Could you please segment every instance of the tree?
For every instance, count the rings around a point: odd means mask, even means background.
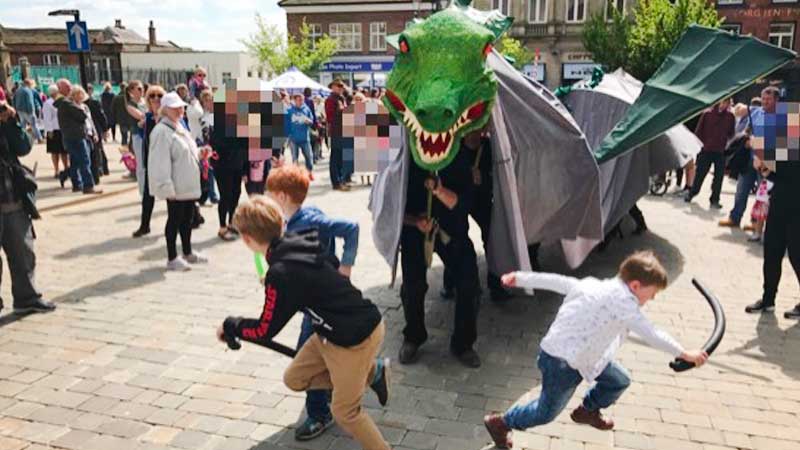
[[[582,38],[584,46],[593,56],[594,61],[603,65],[605,70],[612,71],[620,67],[627,67],[629,56],[629,41],[633,20],[615,7],[610,7],[609,11],[611,15],[611,23],[607,22],[604,13],[593,14],[587,21],[584,28]]]
[[[610,6],[612,21],[608,24],[603,13],[594,14],[586,24],[582,35],[584,45],[593,55],[593,59],[607,70],[614,70],[619,67],[643,82],[652,76],[691,23],[716,28],[722,23],[713,5],[705,0],[639,0],[630,18]]]
[[[280,74],[293,66],[306,73],[312,73],[318,70],[320,65],[329,59],[336,51],[338,42],[327,35],[323,35],[312,41],[310,26],[304,20],[300,28],[298,35],[287,40],[284,34],[277,25],[266,23],[258,12],[255,17],[258,31],[242,42],[251,54],[255,56],[270,75]]]
[[[518,40],[509,36],[504,35],[501,39],[497,48],[502,55],[513,60],[513,64],[518,70],[522,68],[533,59],[532,55],[524,45]]]

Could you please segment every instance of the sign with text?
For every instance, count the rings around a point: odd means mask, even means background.
[[[371,62],[367,61],[336,61],[326,63],[321,66],[321,71],[326,72],[389,72],[393,66],[393,61],[375,61]]]
[[[594,69],[601,66],[592,62],[587,63],[564,63],[562,66],[562,80],[579,80],[591,78]]]
[[[540,63],[536,65],[532,64],[527,64],[523,67],[522,71],[524,75],[535,80],[539,82],[545,82],[546,64],[544,63]]]

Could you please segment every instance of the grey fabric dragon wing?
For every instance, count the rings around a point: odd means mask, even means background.
[[[498,95],[494,111],[502,110],[503,124],[495,127],[492,145],[513,160],[514,175],[499,187],[503,189],[515,188],[526,242],[530,244],[540,242],[553,242],[580,237],[599,240],[602,236],[602,222],[599,186],[599,170],[583,132],[564,106],[541,84],[523,75],[497,53],[493,53],[487,61],[498,79]],[[570,267],[577,267],[582,261],[565,254]]]

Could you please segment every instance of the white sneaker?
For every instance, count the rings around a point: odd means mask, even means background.
[[[748,241],[753,242],[761,242],[762,238],[763,237],[759,234],[754,234],[748,237]]]
[[[185,259],[180,257],[176,257],[175,259],[171,260],[167,263],[167,270],[174,271],[187,271],[191,270],[191,266],[189,264]]]
[[[192,253],[184,256],[185,261],[189,263],[190,264],[195,264],[208,263],[208,258],[204,255],[200,253],[194,252]]]

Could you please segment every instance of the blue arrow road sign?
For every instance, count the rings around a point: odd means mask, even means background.
[[[89,36],[87,26],[85,21],[71,22],[66,22],[69,52],[89,52],[90,50]]]

